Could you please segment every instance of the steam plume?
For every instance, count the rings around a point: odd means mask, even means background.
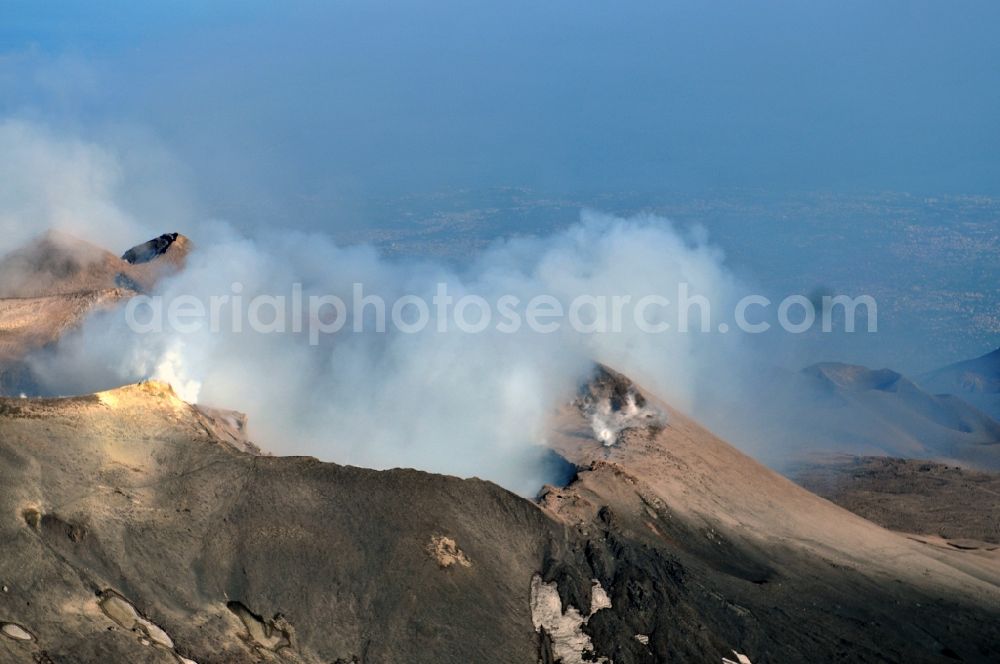
[[[692,407],[707,366],[726,362],[736,342],[709,335],[641,332],[627,315],[620,333],[582,334],[563,324],[555,333],[484,331],[473,335],[454,328],[439,333],[434,321],[421,333],[343,331],[311,346],[305,334],[234,333],[225,319],[221,331],[133,333],[121,308],[91,316],[80,331],[63,339],[56,351],[34,358],[34,369],[49,392],[80,393],[151,377],[167,380],[187,399],[248,412],[253,439],[277,454],[311,454],[323,459],[375,467],[406,466],[495,480],[513,489],[531,493],[546,479],[542,446],[546,419],[556,406],[570,399],[595,362],[604,362],[647,384],[681,407]],[[579,296],[667,294],[668,298],[682,280],[718,307],[732,301],[736,282],[722,265],[722,255],[698,233],[683,234],[661,217],[621,219],[586,211],[577,225],[549,237],[528,237],[499,242],[461,269],[432,262],[384,260],[370,246],[338,246],[325,236],[273,228],[248,238],[222,222],[200,223],[186,269],[158,286],[167,301],[185,294],[203,299],[231,292],[234,281],[240,283],[245,302],[258,295],[288,294],[301,283],[304,296],[333,294],[350,303],[354,283],[390,302],[406,294],[432,301],[438,283],[446,283],[452,295],[474,294],[494,303],[501,295],[514,295],[523,302],[547,293],[566,303]],[[16,174],[18,162],[39,164],[42,171],[62,162],[49,182],[20,178],[3,200],[3,224],[14,244],[47,226],[80,234],[98,244],[117,248],[171,229],[148,229],[123,210],[116,197],[123,176],[113,154],[92,145],[56,139],[29,125],[8,123],[0,127],[0,140],[16,149],[2,163],[6,173]],[[24,218],[38,222],[26,229]]]

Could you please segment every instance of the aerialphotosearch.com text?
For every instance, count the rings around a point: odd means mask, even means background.
[[[363,283],[354,283],[348,295],[305,293],[301,284],[293,284],[287,294],[245,293],[243,284],[235,281],[227,294],[140,295],[130,299],[125,309],[126,323],[136,333],[176,332],[183,334],[218,332],[273,334],[289,333],[306,335],[310,344],[319,344],[321,337],[343,333],[394,332],[409,334],[458,331],[472,335],[490,330],[505,334],[531,333],[552,334],[566,328],[581,334],[604,334],[634,331],[651,334],[680,333],[763,333],[776,328],[796,335],[812,330],[854,332],[859,328],[869,333],[877,332],[877,302],[870,296],[825,295],[816,298],[794,293],[776,302],[761,294],[748,294],[725,306],[725,315],[719,318],[710,297],[693,292],[689,283],[680,282],[670,297],[662,293],[628,294],[577,294],[570,297],[541,293],[526,297],[508,293],[490,298],[468,293],[453,295],[447,283],[438,283],[430,298],[410,293],[391,298],[366,291]]]

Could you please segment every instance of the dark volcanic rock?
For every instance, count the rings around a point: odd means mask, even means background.
[[[146,242],[129,249],[122,255],[122,259],[131,264],[139,264],[146,263],[166,253],[172,243],[176,241],[179,235],[177,232],[172,233],[166,233]]]

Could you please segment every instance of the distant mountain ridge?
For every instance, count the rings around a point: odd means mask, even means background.
[[[930,391],[958,395],[975,405],[995,418],[1000,418],[1000,347],[998,349],[976,358],[958,362],[924,374],[917,376],[917,382]]]
[[[794,372],[777,368],[760,378],[761,390],[729,405],[725,416],[718,424],[719,429],[774,467],[784,470],[794,467],[812,456],[836,453],[863,456],[884,455],[903,458],[927,459],[990,470],[1000,470],[1000,423],[976,403],[967,402],[968,394],[932,394],[920,384],[900,373],[887,368],[873,369],[864,366],[824,361]]]
[[[861,366],[836,363],[821,363],[802,369],[804,394],[814,396],[813,409],[806,414],[816,429],[829,440],[833,448],[841,451],[853,441],[860,451],[876,451],[894,456],[955,460],[991,468],[1000,468],[1000,423],[957,396],[930,394],[910,379],[890,369],[870,369]]]
[[[813,376],[821,380],[827,381],[841,388],[858,391],[869,390],[892,391],[899,387],[901,380],[904,384],[911,383],[903,375],[887,368],[875,370],[863,366],[832,362],[816,363],[803,369],[802,373]]]

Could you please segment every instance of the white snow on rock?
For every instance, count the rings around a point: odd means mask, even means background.
[[[610,598],[597,580],[593,581],[591,601],[591,613],[585,618],[576,607],[568,606],[564,612],[556,582],[545,583],[537,573],[532,579],[530,601],[533,625],[539,633],[543,628],[550,638],[554,657],[563,664],[584,664],[589,663],[614,664],[604,657],[584,660],[584,654],[593,655],[593,645],[590,636],[583,632],[582,628],[593,614],[602,609],[611,607]]]
[[[605,590],[597,579],[592,579],[591,606],[590,617],[599,610],[613,607],[610,598]]]
[[[733,651],[734,656],[736,657],[736,661],[724,657],[722,661],[725,664],[752,664],[751,660],[747,656],[736,651]]]

